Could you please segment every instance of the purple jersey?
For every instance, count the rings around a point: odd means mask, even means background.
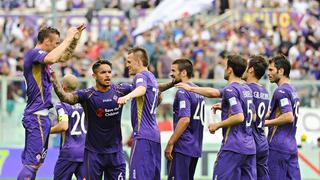
[[[252,130],[251,123],[253,119],[253,115],[255,111],[255,108],[253,102],[252,92],[250,88],[245,84],[240,84],[235,82],[228,85],[221,91],[222,97],[222,102],[221,117],[222,121],[226,120],[227,118],[231,116],[239,113],[243,113],[244,117],[244,121],[242,123],[235,125],[223,128],[223,138],[221,150],[227,150],[242,154],[256,154],[256,149],[254,139],[252,134]]]
[[[246,84],[251,88],[253,95],[253,102],[255,106],[256,116],[256,120],[253,124],[253,135],[255,140],[257,152],[260,152],[268,150],[268,144],[264,129],[265,118],[267,113],[269,109],[269,103],[270,103],[269,99],[269,95],[267,89],[261,85],[253,83],[249,84]]]
[[[157,125],[155,114],[156,114],[156,109],[158,101],[158,94],[159,90],[158,88],[158,84],[154,76],[150,71],[144,71],[135,75],[133,82],[133,90],[137,87],[142,86],[146,88],[146,95],[132,99],[131,109],[132,113],[131,114],[131,118],[133,130],[133,137],[136,139],[145,139],[160,143],[160,133],[159,129]]]
[[[297,145],[295,137],[297,128],[296,126],[298,118],[299,107],[300,101],[296,91],[294,87],[289,84],[285,83],[277,88],[274,92],[271,102],[271,110],[270,119],[274,119],[278,117],[282,114],[289,112],[292,112],[294,116],[294,120],[292,123],[286,124],[279,126],[270,127],[269,129],[268,138],[270,149],[286,153],[292,154],[297,152]]]
[[[118,98],[127,94],[131,91],[132,86],[128,84],[112,84],[110,90],[106,92],[100,92],[96,90],[92,87],[84,90],[80,90],[75,93],[79,96],[79,101],[84,109],[86,120],[88,120],[88,127],[85,147],[90,151],[101,153],[114,153],[122,150],[121,120],[122,108],[117,103]]]
[[[48,53],[40,49],[31,49],[25,54],[24,61],[24,76],[26,81],[27,87],[27,103],[24,114],[27,115],[43,109],[50,108],[53,106],[51,100],[52,83],[50,79],[50,65],[44,64],[44,59],[47,54]]]
[[[204,97],[194,93],[186,91],[183,89],[178,89],[176,93],[173,105],[173,124],[175,129],[178,123],[180,118],[186,117],[190,117],[190,123],[186,129],[175,144],[174,147],[174,151],[193,157],[201,157],[202,148],[203,130],[203,126],[205,111],[205,104]],[[195,86],[197,85],[191,84],[189,86]]]
[[[66,103],[57,103],[55,107],[57,111],[59,121],[67,121],[68,123],[68,127],[67,131],[62,133],[61,138],[60,153],[59,158],[62,159],[74,162],[83,162],[84,150],[85,141],[87,125],[87,121],[85,121],[84,113],[83,110],[82,106],[80,104],[70,105]]]

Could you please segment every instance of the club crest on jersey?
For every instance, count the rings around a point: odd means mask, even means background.
[[[118,100],[118,96],[114,95],[113,98],[114,101],[117,101]]]
[[[102,108],[98,108],[96,111],[97,118],[98,117],[100,118],[104,116],[105,112],[106,111]]]
[[[40,162],[41,158],[41,154],[39,152],[36,156],[37,163],[38,162]]]

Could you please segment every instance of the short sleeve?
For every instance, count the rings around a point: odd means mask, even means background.
[[[278,89],[277,91],[276,89],[274,96],[275,96],[276,104],[280,109],[282,114],[288,112],[293,112],[292,106],[292,102],[291,104],[289,93],[284,91],[285,90]]]
[[[219,93],[220,93],[220,97],[223,97],[223,93],[224,89],[218,89]]]
[[[90,90],[88,89],[84,89],[86,90],[79,90],[73,93],[78,96],[79,99],[78,99],[80,103],[84,102],[87,98],[88,94]]]
[[[134,79],[134,83],[135,87],[143,86],[143,87],[147,88],[147,77],[141,73],[140,73],[136,75]]]
[[[47,52],[40,49],[34,49],[33,53],[32,54],[32,61],[35,62],[43,62],[45,58],[48,53]]]
[[[179,89],[176,94],[176,98],[178,102],[179,108],[179,112],[178,117],[179,119],[183,117],[191,117],[191,101],[190,103],[191,98],[189,98],[187,92],[183,90]]]
[[[235,91],[234,89],[230,88],[226,88],[225,90],[224,88],[222,95],[223,93],[223,98],[228,102],[230,110],[230,114],[232,115],[240,113],[244,112],[243,111],[239,98],[239,97]]]
[[[117,88],[116,88],[119,93],[123,95],[126,95],[130,93],[133,89],[133,88],[132,84],[125,83],[122,83],[118,84]]]

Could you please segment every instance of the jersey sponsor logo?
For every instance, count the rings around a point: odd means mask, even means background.
[[[282,108],[283,107],[287,105],[289,105],[289,101],[288,98],[284,98],[280,100],[280,104]]]
[[[102,118],[104,116],[108,117],[112,116],[119,115],[121,109],[120,107],[116,107],[111,109],[104,108],[106,109],[102,108],[98,108],[96,111],[96,113],[97,117]]]
[[[100,118],[104,116],[105,112],[103,108],[98,108],[96,111],[97,118],[98,117]]]
[[[229,97],[229,102],[230,106],[236,105],[237,103],[236,98],[234,97],[230,98]]]

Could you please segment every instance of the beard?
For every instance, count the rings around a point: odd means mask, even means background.
[[[247,76],[246,75],[241,78],[241,79],[245,81],[247,81]]]
[[[278,83],[280,79],[278,76],[279,75],[275,75],[272,81],[271,79],[270,82],[274,83]]]
[[[225,73],[224,75],[224,79],[228,81],[229,79],[229,75]]]

